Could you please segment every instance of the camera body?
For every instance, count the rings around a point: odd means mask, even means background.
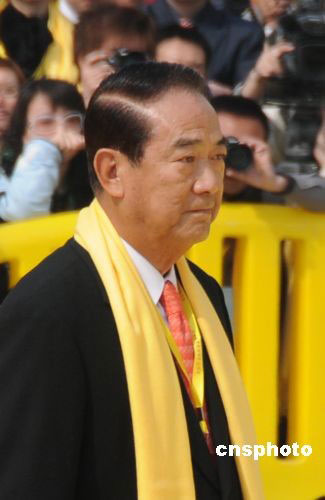
[[[147,53],[143,52],[135,51],[131,51],[125,48],[121,48],[116,50],[112,56],[107,61],[109,65],[113,67],[115,71],[119,71],[124,67],[133,64],[148,62],[150,59]]]
[[[284,55],[282,59],[284,68],[283,77],[270,78],[267,84],[263,103],[281,108],[286,125],[284,160],[279,166],[278,170],[284,173],[311,173],[317,171],[317,165],[313,156],[313,150],[318,129],[321,122],[321,109],[325,104],[325,0],[297,0],[296,4],[292,7],[279,19],[278,26],[272,39],[273,42],[282,40],[290,42],[295,46],[295,50]]]
[[[231,168],[238,171],[243,171],[248,169],[253,163],[253,154],[250,148],[246,145],[239,142],[237,138],[233,137],[226,137],[227,154],[225,163],[227,168]]]
[[[312,107],[319,107],[325,103],[325,0],[298,0],[294,7],[289,8],[287,12],[280,18],[275,32],[272,36],[272,43],[283,40],[291,43],[295,46],[295,50],[284,55],[282,59],[284,68],[283,77],[270,79],[266,92],[266,100],[270,103],[274,102],[279,105],[294,104],[300,105],[300,103]]]
[[[317,83],[325,95],[325,0],[300,0],[295,7],[282,16],[279,21],[278,31],[278,36],[292,43],[295,47],[294,51],[285,55],[283,60],[287,76],[303,82]]]

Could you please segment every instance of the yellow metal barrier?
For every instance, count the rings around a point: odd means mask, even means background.
[[[266,488],[267,500],[315,500],[325,494],[325,392],[324,388],[325,372],[325,334],[324,322],[321,314],[325,307],[325,216],[310,213],[297,209],[270,206],[226,204],[222,209],[207,241],[194,246],[189,253],[189,257],[209,273],[220,280],[222,275],[222,251],[224,238],[233,238],[237,240],[234,269],[235,335],[236,353],[252,407],[257,430],[258,444],[277,443],[279,412],[279,357],[280,341],[279,330],[281,241],[290,240],[290,264],[292,281],[290,289],[290,303],[286,333],[288,340],[287,352],[288,360],[288,443],[308,444],[312,446],[312,455],[286,458],[264,457],[260,459]],[[0,225],[0,262],[10,262],[11,286],[49,253],[62,244],[72,235],[76,217],[76,213],[68,213],[25,222]]]
[[[6,262],[10,264],[10,287],[14,286],[22,277],[48,255],[60,246],[64,244],[66,240],[73,235],[77,215],[76,211],[67,213],[51,215],[50,217],[46,217],[20,222],[0,224],[0,262]]]
[[[236,354],[253,409],[259,444],[265,444],[269,441],[277,443],[279,407],[279,353],[280,263],[280,241],[291,240],[290,264],[293,277],[290,292],[290,304],[286,334],[288,338],[287,354],[289,358],[288,377],[289,390],[288,397],[288,443],[309,444],[313,447],[313,455],[286,458],[264,457],[261,461],[268,500],[314,500],[325,494],[325,338],[324,320],[322,314],[325,309],[325,216],[285,207],[242,205],[224,205],[217,221],[213,224],[210,236],[207,241],[193,247],[189,253],[191,259],[217,278],[221,279],[222,241],[226,236],[238,239],[234,269],[235,334]]]

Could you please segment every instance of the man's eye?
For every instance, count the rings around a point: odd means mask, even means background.
[[[186,156],[184,157],[179,160],[185,163],[193,163],[195,161],[195,157],[193,156]]]

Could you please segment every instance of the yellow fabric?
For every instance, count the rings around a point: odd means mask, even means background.
[[[49,4],[49,10],[48,27],[53,37],[53,41],[48,48],[39,66],[35,71],[33,76],[36,78],[44,77],[65,80],[74,84],[78,83],[78,69],[74,63],[73,54],[73,40],[74,26],[59,10],[58,1],[51,1]],[[3,42],[0,40],[0,57],[8,58]],[[0,0],[0,14],[8,4],[8,0]]]
[[[182,287],[180,287],[180,291],[184,312],[189,322],[190,328],[193,333],[194,354],[195,354],[194,360],[193,373],[193,384],[196,389],[195,390],[196,396],[194,396],[193,400],[197,408],[203,408],[204,404],[204,374],[203,353],[203,349],[201,335],[193,310],[189,301]]]
[[[135,444],[138,498],[142,500],[195,500],[195,490],[186,420],[178,378],[172,356],[166,340],[164,323],[146,288],[114,228],[98,202],[94,200],[88,208],[82,210],[78,219],[75,235],[75,240],[88,251],[98,271],[108,295],[116,323],[121,344],[128,387]],[[226,410],[232,442],[239,445],[256,443],[249,407],[231,348],[218,318],[203,289],[190,270],[184,256],[177,263],[183,287],[193,309],[209,355]],[[236,457],[241,482],[245,500],[260,500],[264,498],[257,463],[250,457]]]

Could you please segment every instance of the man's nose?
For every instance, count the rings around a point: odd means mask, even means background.
[[[195,182],[193,187],[193,191],[197,194],[201,194],[206,193],[214,194],[219,191],[223,188],[224,166],[221,161],[219,165],[206,161],[201,165],[200,172]]]

